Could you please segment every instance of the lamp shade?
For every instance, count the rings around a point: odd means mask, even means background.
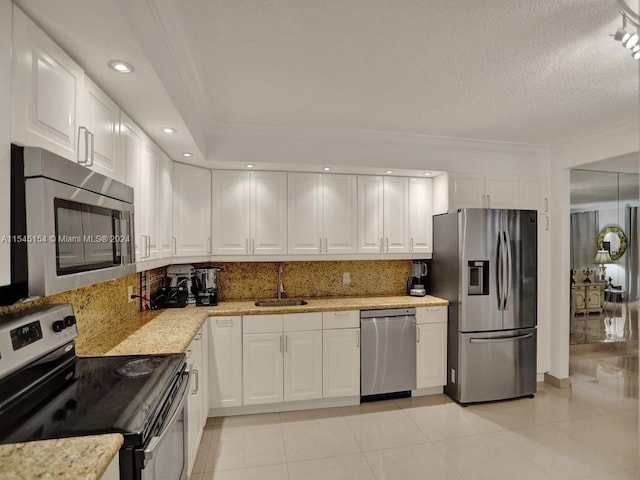
[[[611,257],[608,251],[604,250],[598,250],[595,258],[594,263],[599,264],[611,263],[612,261]]]

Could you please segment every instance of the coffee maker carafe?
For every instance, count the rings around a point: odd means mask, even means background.
[[[411,269],[411,275],[407,282],[407,294],[413,296],[425,296],[429,289],[429,278],[430,260],[418,260],[412,262]]]
[[[191,286],[192,294],[194,295],[196,306],[215,306],[218,304],[219,292],[219,272],[223,270],[221,267],[204,267],[202,268],[195,268],[192,278]]]

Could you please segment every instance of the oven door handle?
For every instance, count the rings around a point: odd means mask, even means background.
[[[144,451],[144,459],[145,465],[149,459],[150,460],[154,458],[154,450],[163,439],[164,436],[174,423],[181,412],[182,412],[187,396],[189,380],[188,382],[189,372],[182,373],[183,378],[179,393],[180,398],[176,403],[175,399],[171,409],[173,412],[169,421],[165,425],[162,431],[159,435],[152,437],[148,445]]]

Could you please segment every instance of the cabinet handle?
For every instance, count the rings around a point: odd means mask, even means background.
[[[87,160],[86,156],[88,155],[88,152],[86,148],[86,142],[87,138],[86,134],[87,130],[87,127],[83,126],[79,126],[78,128],[77,143],[76,153],[77,161],[78,164],[86,164]],[[83,161],[80,160],[80,142],[81,134],[84,130],[85,134],[84,132],[85,142],[85,160]]]
[[[356,347],[359,348],[360,348],[360,332],[358,329],[356,339]]]
[[[419,326],[417,326],[417,332],[416,330],[417,336],[417,343],[419,343],[421,338],[421,331]]]
[[[384,246],[383,239],[384,241],[383,237],[380,237],[380,253],[384,253]]]
[[[91,147],[90,150],[89,163],[86,165],[89,167],[93,166],[94,162],[94,150],[95,152],[94,143],[94,133],[90,131],[87,131],[88,137],[90,140]]]
[[[414,240],[412,236],[410,239],[410,246],[409,248],[410,252],[413,252],[414,246],[413,248]]]
[[[195,389],[190,392],[193,394],[197,394],[199,389],[199,373],[197,369],[192,369],[191,372],[195,377]]]
[[[334,315],[337,316],[347,316],[351,313],[346,311],[345,311],[343,312],[334,312]]]
[[[216,324],[222,327],[232,327],[233,325],[233,321],[230,319],[216,319]]]
[[[487,203],[487,208],[491,208],[490,206],[491,198],[490,200],[490,195],[486,195]]]
[[[544,209],[545,213],[548,213],[549,209],[549,206],[548,197],[545,197],[544,200]]]
[[[249,254],[249,240],[247,237],[245,240],[245,253]]]
[[[283,335],[280,335],[280,353],[283,353]]]
[[[212,253],[212,238],[210,237],[208,237],[207,244],[207,253],[210,254]]]
[[[147,253],[146,258],[150,258],[150,235],[146,235],[147,244],[146,242],[147,248]]]
[[[288,336],[286,335],[284,335],[284,349],[285,353],[288,352]]]
[[[327,253],[328,253],[328,240],[326,236],[324,239],[324,252]]]
[[[546,216],[545,219],[546,222],[545,231],[549,231],[550,229],[550,221],[548,216]]]
[[[189,348],[186,352],[186,358],[188,359],[190,358],[192,354],[192,350],[190,349]]]
[[[200,332],[198,332],[194,339],[196,341],[197,341],[201,340],[202,336],[202,333]]]
[[[176,255],[177,253],[177,240],[175,236],[173,237],[172,238],[172,249],[171,253],[172,255]]]

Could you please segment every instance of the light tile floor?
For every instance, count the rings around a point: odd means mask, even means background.
[[[273,414],[208,419],[191,480],[407,480],[426,479],[477,480],[564,480],[569,479],[600,480],[640,480],[639,406],[638,399],[638,356],[636,350],[631,353],[593,352],[571,356],[572,388],[563,390],[541,383],[535,399],[522,399],[461,407],[443,395],[380,402],[351,407]]]

